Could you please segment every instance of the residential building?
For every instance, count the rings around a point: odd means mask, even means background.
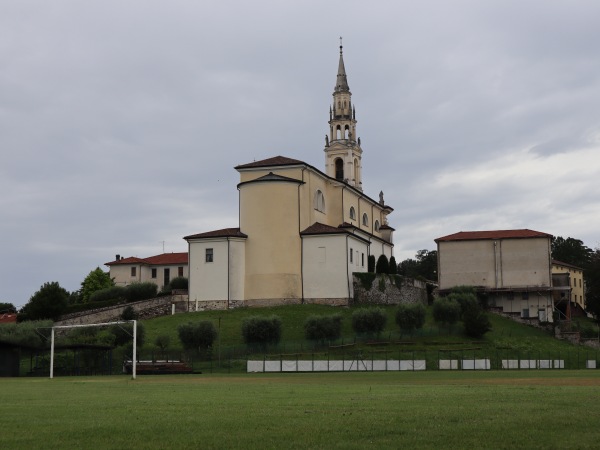
[[[325,171],[320,170],[303,161],[283,156],[277,156],[236,166],[239,176],[239,226],[185,236],[189,247],[189,304],[200,304],[199,309],[215,309],[242,306],[262,306],[296,303],[346,304],[353,297],[352,272],[366,272],[369,255],[391,257],[393,250],[393,228],[388,225],[388,216],[393,210],[384,200],[382,191],[377,201],[363,192],[361,140],[357,137],[356,114],[347,80],[341,45],[338,69],[329,116],[329,132],[325,140]]]
[[[574,315],[581,316],[585,315],[585,287],[582,268],[557,260],[552,260],[552,270],[553,284],[555,288],[555,305],[566,318],[570,318]]]
[[[524,318],[537,318],[541,321],[552,321],[554,308],[552,295],[551,248],[552,235],[546,233],[525,229],[511,230],[477,231],[460,232],[436,239],[438,254],[438,280],[440,293],[449,292],[454,286],[467,285],[476,287],[478,291],[488,293],[490,305],[501,308],[504,312],[517,314]]]
[[[138,282],[151,282],[157,285],[159,291],[169,284],[172,279],[178,277],[183,277],[188,278],[189,274],[188,265],[188,252],[182,253],[165,253],[145,258],[116,256],[114,261],[105,263],[109,268],[110,276],[117,286],[124,286]]]

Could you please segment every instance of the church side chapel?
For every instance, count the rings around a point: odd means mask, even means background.
[[[271,306],[284,304],[315,303],[346,306],[353,297],[352,272],[367,272],[369,254],[377,258],[384,253],[389,259],[393,253],[393,228],[389,226],[387,217],[394,209],[385,204],[382,192],[377,201],[363,193],[361,142],[356,130],[356,114],[347,80],[343,57],[343,48],[340,44],[338,72],[329,114],[329,132],[325,140],[325,172],[303,161],[283,156],[277,156],[234,167],[240,173],[239,192],[239,226],[185,236],[189,249],[189,299],[192,309],[223,309],[244,306]]]

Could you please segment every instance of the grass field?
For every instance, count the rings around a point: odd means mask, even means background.
[[[1,449],[26,448],[143,448],[147,449],[192,448],[449,448],[461,449],[596,448],[600,445],[600,372],[595,371],[433,372],[282,374],[147,376],[134,381],[125,376],[3,379],[0,391]]]

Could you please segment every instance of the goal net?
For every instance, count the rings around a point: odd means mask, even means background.
[[[117,321],[101,323],[74,325],[63,325],[53,326],[51,329],[50,362],[50,378],[54,378],[55,348],[55,339],[56,331],[60,330],[65,331],[76,329],[81,329],[93,327],[111,327],[116,325],[129,324],[133,324],[131,336],[133,342],[132,347],[132,357],[131,361],[132,371],[132,378],[136,380],[137,352],[137,320],[123,320],[121,321]],[[123,329],[124,332],[129,334],[129,331]]]

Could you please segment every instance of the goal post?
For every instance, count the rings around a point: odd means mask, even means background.
[[[101,323],[70,325],[59,325],[51,327],[51,338],[50,361],[50,373],[49,377],[50,379],[54,378],[54,358],[55,336],[55,329],[65,329],[91,327],[103,327],[127,323],[133,323],[133,336],[132,375],[132,379],[136,379],[137,353],[137,320],[123,320],[119,321]]]

